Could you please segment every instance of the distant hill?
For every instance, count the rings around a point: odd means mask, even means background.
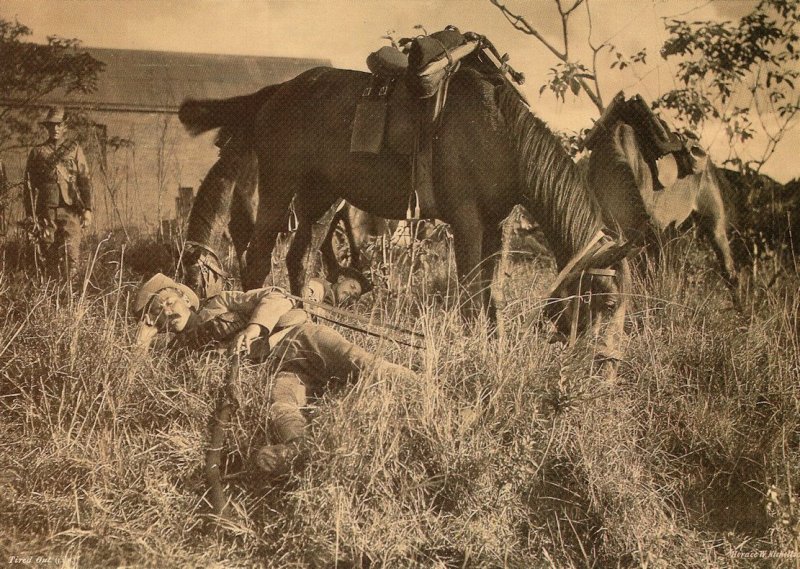
[[[800,255],[800,179],[794,179],[785,184],[781,184],[770,177],[762,174],[745,175],[737,171],[722,168],[727,185],[723,185],[723,197],[735,233],[733,241],[734,251],[738,262],[749,262],[755,257],[763,257],[778,253],[784,256]]]

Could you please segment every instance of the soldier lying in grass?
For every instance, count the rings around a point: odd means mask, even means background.
[[[397,379],[414,379],[414,373],[408,369],[377,357],[347,340],[332,328],[311,322],[307,314],[281,289],[273,287],[252,290],[247,292],[226,291],[200,304],[197,295],[189,288],[160,273],[143,284],[135,299],[134,310],[141,317],[136,344],[146,350],[157,333],[169,331],[175,333],[177,343],[190,349],[201,349],[228,344],[232,351],[248,353],[254,361],[264,361],[270,356],[267,372],[271,378],[269,424],[277,443],[263,447],[256,453],[255,462],[264,475],[273,478],[288,473],[294,460],[302,453],[307,421],[300,410],[306,405],[307,395],[318,396],[325,389],[358,380],[360,374],[371,369]],[[312,279],[304,296],[312,300],[337,303],[353,285],[343,280],[331,285],[324,281]]]

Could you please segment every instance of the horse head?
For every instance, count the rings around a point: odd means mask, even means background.
[[[208,246],[192,241],[187,241],[181,260],[181,266],[184,283],[197,293],[198,297],[202,299],[213,297],[223,291],[225,282],[228,277],[216,252]]]
[[[672,131],[665,124],[664,128],[674,140],[678,141],[680,145],[678,149],[664,156],[659,160],[669,159],[673,162],[675,170],[671,182],[665,185],[670,186],[676,179],[695,174],[700,175],[706,170],[709,158],[707,153],[700,145],[697,138],[691,133],[678,134]]]
[[[597,354],[601,360],[619,361],[621,352],[618,344],[624,335],[624,322],[626,307],[626,292],[629,287],[629,271],[627,257],[635,247],[633,243],[618,244],[602,232],[596,240],[566,265],[551,288],[544,314],[556,328],[552,340],[573,344],[582,336],[592,337],[598,346]]]

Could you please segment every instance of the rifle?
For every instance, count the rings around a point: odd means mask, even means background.
[[[34,265],[37,271],[46,269],[46,256],[45,252],[50,242],[54,228],[47,226],[35,215],[17,222],[18,227],[24,231],[26,240],[33,249],[34,255]]]
[[[230,366],[225,384],[219,389],[217,404],[209,422],[209,446],[206,450],[205,463],[205,475],[209,486],[210,500],[214,514],[218,516],[226,516],[229,501],[224,491],[220,466],[222,453],[224,446],[225,430],[229,428],[233,416],[239,408],[239,403],[235,396],[234,389],[239,380],[240,360],[240,354],[236,353],[231,356]]]

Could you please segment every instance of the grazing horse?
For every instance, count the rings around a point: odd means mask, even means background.
[[[721,186],[728,183],[699,146],[692,148],[693,173],[678,179],[671,185],[655,192],[651,172],[644,160],[633,128],[624,122],[617,122],[596,144],[588,162],[588,184],[599,201],[606,224],[615,229],[628,240],[635,240],[657,246],[663,233],[692,217],[702,232],[709,237],[727,284],[734,288],[737,281],[734,263],[728,239],[728,221],[723,201]]]
[[[517,203],[526,206],[543,229],[561,273],[551,291],[551,302],[547,312],[558,328],[573,337],[589,330],[598,340],[600,355],[616,357],[619,340],[623,333],[628,247],[614,242],[605,230],[597,203],[587,189],[575,165],[555,135],[534,114],[506,78],[479,50],[463,59],[460,70],[451,77],[446,105],[440,114],[433,143],[434,204],[423,204],[421,217],[441,219],[452,227],[458,274],[470,294],[463,311],[468,318],[487,306],[492,317],[489,288],[501,239],[499,223]],[[367,155],[350,152],[351,124],[358,98],[370,84],[369,73],[318,67],[274,88],[268,97],[256,94],[227,100],[185,101],[178,116],[191,133],[216,127],[250,126],[244,136],[258,156],[260,197],[255,229],[249,246],[243,285],[248,288],[261,286],[271,267],[270,258],[277,236],[286,225],[287,209],[294,198],[299,225],[287,262],[293,292],[300,292],[302,255],[310,240],[312,224],[341,197],[363,210],[388,219],[404,219],[409,196],[412,165],[408,157],[394,154]],[[247,114],[259,101],[259,112]]]

